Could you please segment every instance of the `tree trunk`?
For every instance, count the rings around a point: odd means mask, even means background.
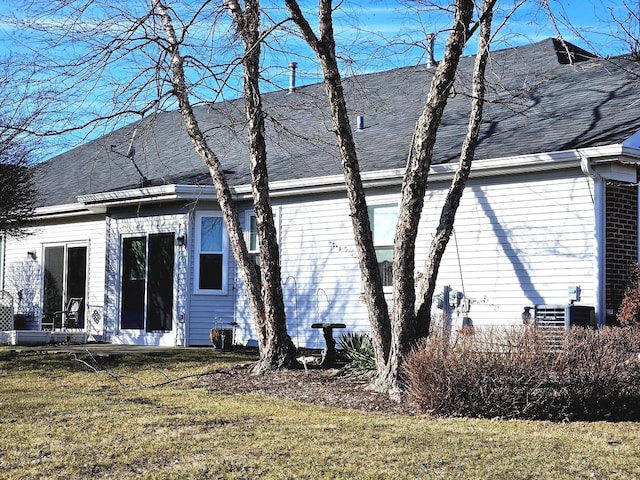
[[[332,19],[332,8],[330,0],[320,0],[319,15],[320,38],[317,37],[303,15],[296,0],[285,0],[294,21],[298,26],[305,40],[314,51],[323,69],[324,82],[335,130],[336,138],[341,158],[360,269],[371,329],[371,335],[379,376],[384,370],[388,360],[391,337],[388,308],[385,298],[374,246],[364,189],[360,173],[355,144],[348,116],[347,107],[336,58]]]
[[[426,104],[415,128],[401,191],[401,198],[394,242],[393,281],[394,309],[392,319],[392,345],[385,378],[387,383],[386,388],[391,392],[399,390],[398,380],[399,372],[403,357],[415,343],[417,336],[417,328],[415,312],[415,241],[423,207],[429,171],[437,133],[467,38],[468,29],[475,3],[471,0],[456,0],[454,28],[449,35],[443,60],[439,63],[434,74]]]
[[[426,337],[429,332],[431,321],[431,306],[440,264],[450,237],[453,231],[455,216],[470,173],[479,134],[482,119],[485,89],[485,72],[488,59],[491,33],[492,11],[495,0],[483,0],[483,13],[480,22],[479,44],[475,62],[472,83],[472,104],[467,131],[461,152],[459,163],[444,204],[436,233],[431,243],[429,254],[425,263],[424,274],[419,290],[417,314],[418,337]]]
[[[165,5],[159,0],[152,0],[153,6],[162,19],[169,45],[172,63],[172,77],[173,91],[178,101],[179,111],[196,151],[207,165],[217,193],[217,197],[228,232],[231,248],[247,292],[247,298],[259,337],[261,359],[257,367],[259,371],[275,368],[289,364],[293,357],[291,350],[293,343],[286,333],[286,322],[283,329],[281,324],[270,326],[270,319],[274,318],[268,316],[262,299],[260,282],[251,257],[248,252],[236,205],[221,164],[218,158],[208,145],[202,131],[199,126],[188,97],[183,61],[179,51],[179,42],[174,30],[171,18]],[[267,167],[257,165],[256,159],[260,154],[260,146],[251,148],[252,158],[251,171],[263,182],[267,183],[267,177],[261,175],[261,168]],[[264,202],[268,203],[268,197],[259,196],[259,205],[255,214],[261,218],[262,230],[275,241],[276,236],[264,227],[265,210]],[[250,118],[250,146],[256,141],[251,135],[256,135],[255,128],[259,131],[261,127],[259,123],[252,124]],[[273,250],[268,250],[266,262],[272,262]],[[267,215],[270,219],[273,226],[272,215]],[[260,193],[264,187],[257,188]],[[261,111],[257,118],[262,118]],[[269,313],[274,313],[272,307]],[[277,286],[281,289],[279,281]],[[264,134],[262,138],[264,144]]]
[[[259,81],[260,47],[260,9],[258,0],[248,0],[242,13],[238,4],[234,1],[231,10],[244,41],[246,54],[243,58],[245,111],[248,123],[248,137],[252,191],[260,255],[261,289],[264,311],[264,316],[257,319],[256,326],[260,348],[260,360],[253,369],[256,373],[290,366],[295,363],[296,349],[287,331],[285,309],[283,297],[277,236],[272,209],[270,204],[264,117]]]

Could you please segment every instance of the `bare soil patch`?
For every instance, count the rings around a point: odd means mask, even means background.
[[[388,396],[368,389],[369,379],[361,377],[346,377],[336,376],[336,370],[326,369],[309,369],[308,375],[302,370],[286,370],[257,375],[250,373],[251,364],[240,364],[204,375],[201,380],[208,389],[231,395],[254,394],[317,405],[390,414],[415,415],[417,410],[404,399],[398,403]]]

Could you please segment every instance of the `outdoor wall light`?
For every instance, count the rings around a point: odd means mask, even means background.
[[[176,238],[176,242],[178,246],[182,247],[186,246],[186,237],[185,235],[181,235]]]
[[[27,257],[32,260],[35,261],[37,258],[36,252],[34,251],[28,251],[27,253]]]

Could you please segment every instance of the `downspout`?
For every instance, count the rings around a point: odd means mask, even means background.
[[[580,157],[580,163],[581,169],[584,175],[593,179],[594,185],[594,199],[593,197],[595,229],[594,233],[596,245],[595,254],[594,297],[596,320],[598,327],[604,326],[606,321],[606,299],[605,276],[606,228],[605,214],[606,200],[605,181],[603,177],[592,168],[589,159],[582,152],[576,150]]]

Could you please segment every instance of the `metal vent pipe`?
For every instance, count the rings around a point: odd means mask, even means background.
[[[295,92],[296,88],[296,76],[297,62],[291,62],[289,65],[290,74],[289,83],[289,93],[291,93]]]

